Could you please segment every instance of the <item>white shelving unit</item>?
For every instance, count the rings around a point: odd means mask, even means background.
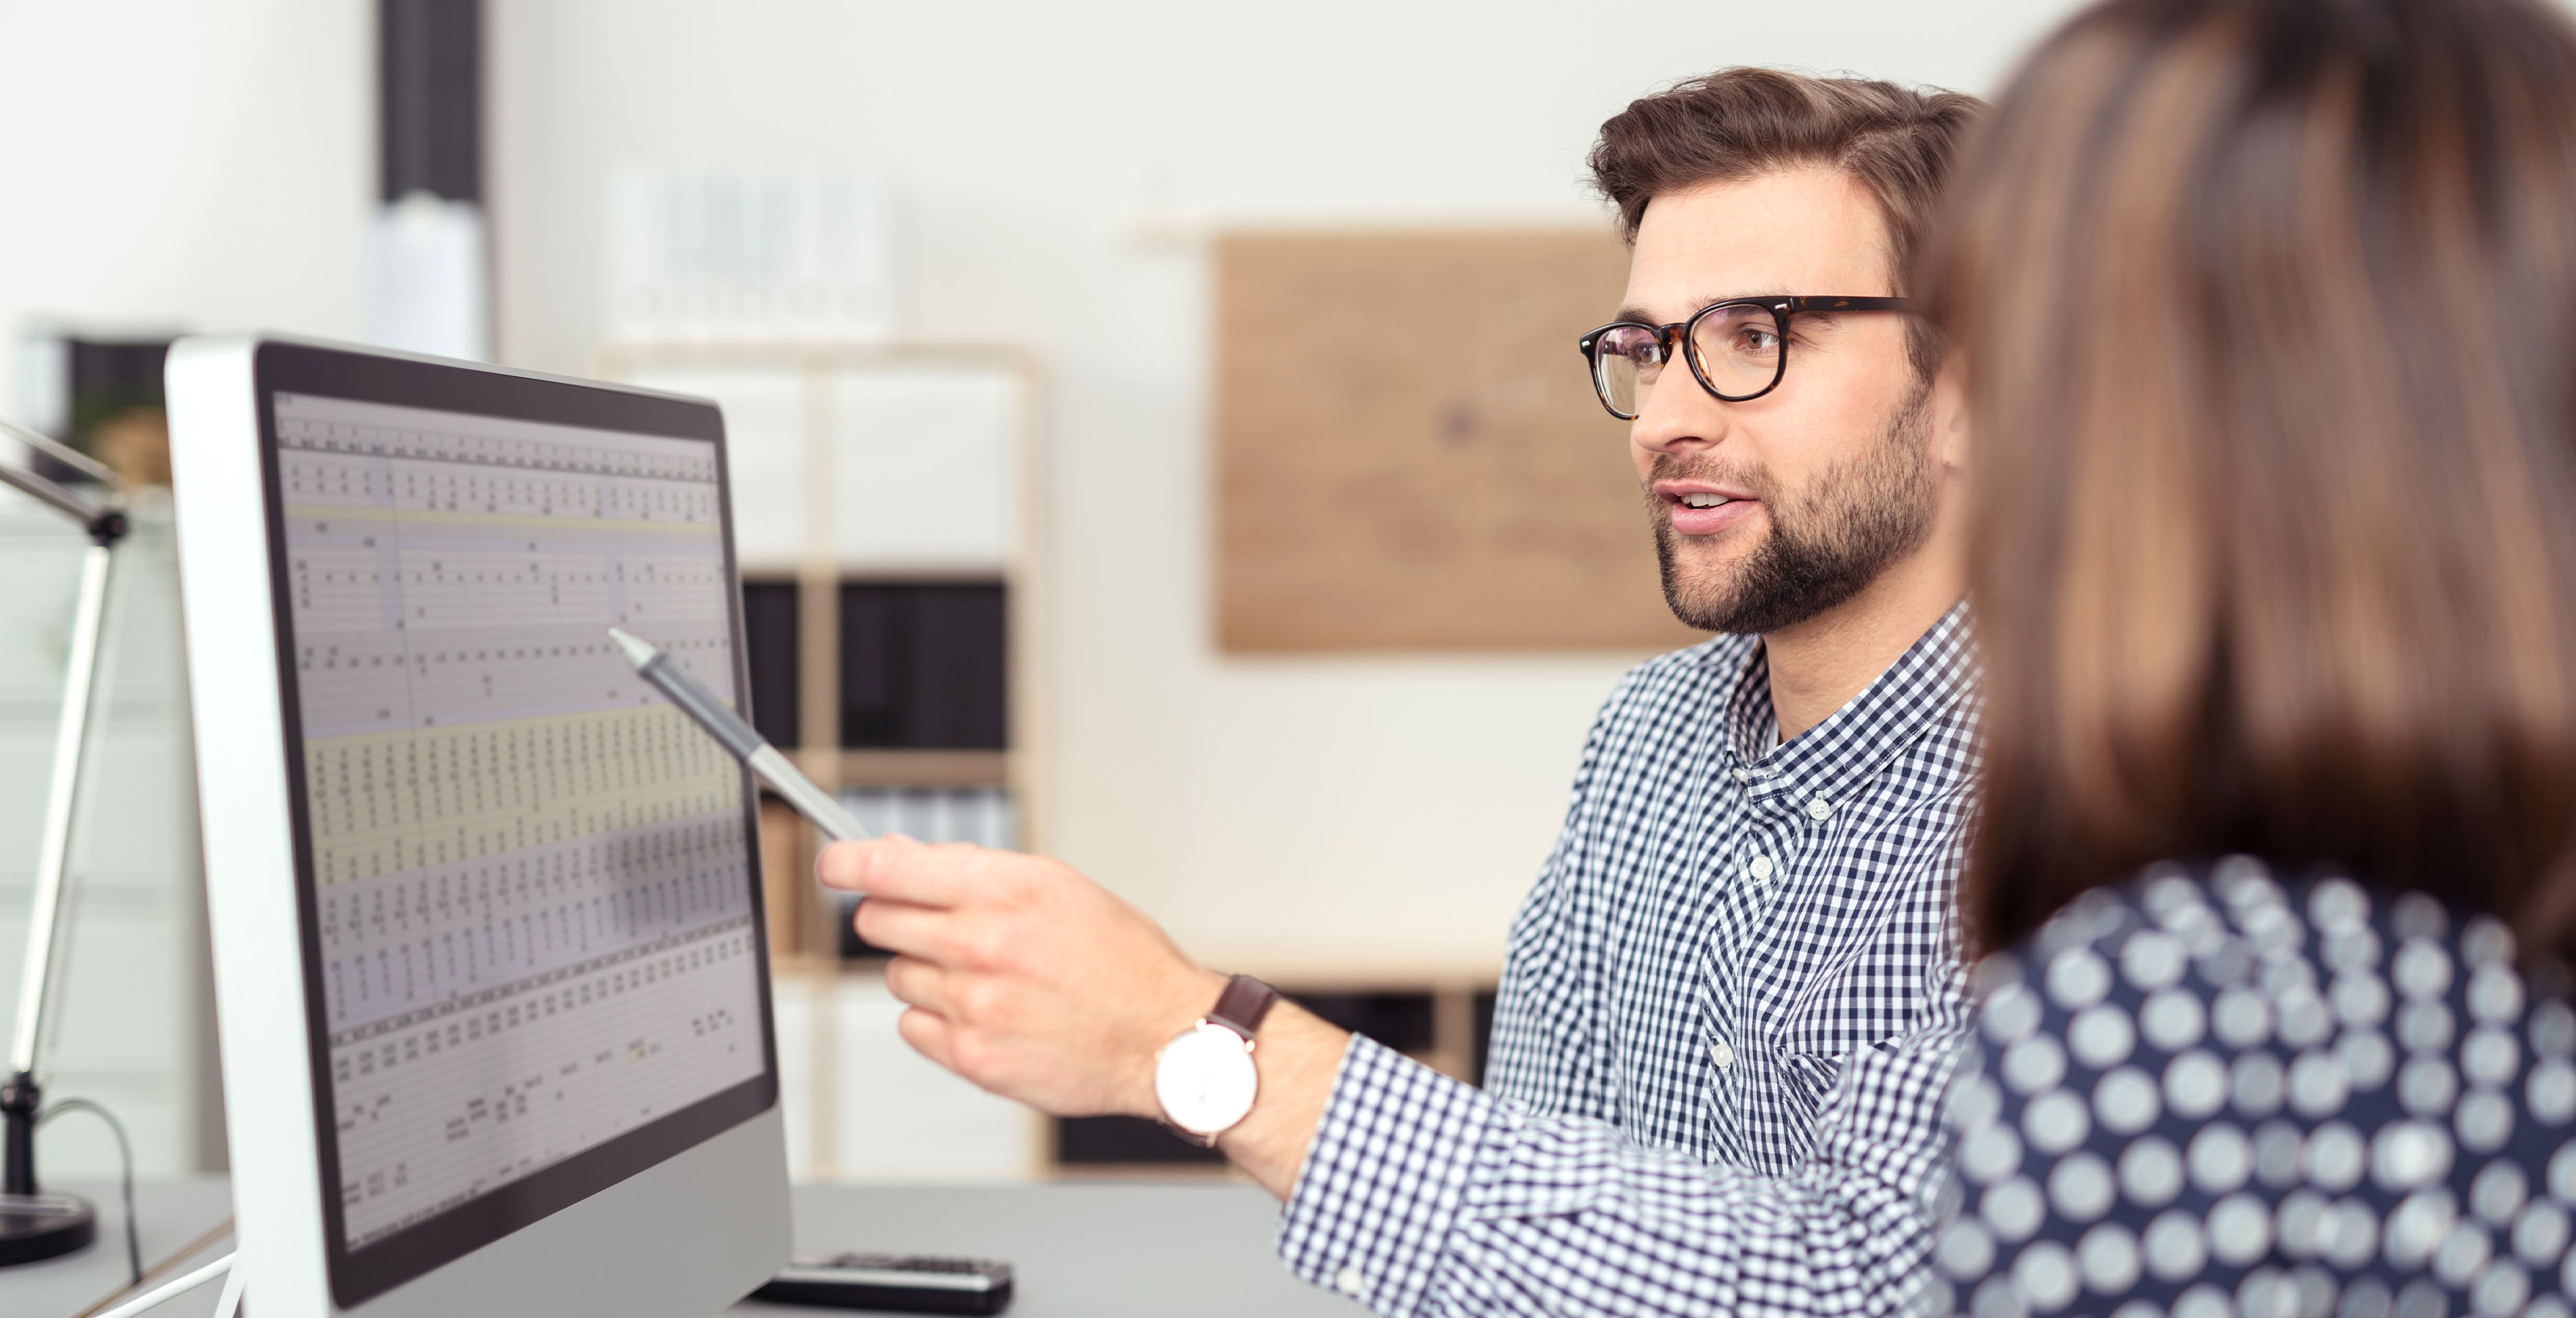
[[[612,346],[599,360],[601,376],[716,399],[725,409],[739,565],[746,581],[793,581],[797,589],[799,763],[818,782],[841,789],[1005,788],[1018,846],[1041,848],[1046,814],[1042,771],[1044,629],[1036,369],[1017,350],[982,347],[805,348],[702,344]],[[838,958],[838,914],[809,880],[816,843],[810,829],[773,809],[763,828],[791,1172],[802,1177],[979,1181],[1044,1175],[1052,1157],[1047,1124],[1024,1107],[987,1095],[915,1055],[894,1031],[900,1010],[872,965]],[[997,582],[1006,600],[1008,748],[998,751],[842,748],[839,595],[845,583]]]

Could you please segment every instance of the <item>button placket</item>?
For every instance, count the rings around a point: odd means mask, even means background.
[[[1799,830],[1793,822],[1781,819],[1775,814],[1768,819],[1758,815],[1748,819],[1737,862],[1739,872],[1751,885],[1763,905],[1782,892],[1799,849]]]

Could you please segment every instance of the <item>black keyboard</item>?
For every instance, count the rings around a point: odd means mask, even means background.
[[[822,1261],[793,1263],[750,1297],[772,1303],[902,1312],[987,1315],[1001,1313],[1012,1297],[1012,1272],[1007,1262],[959,1257],[849,1252]]]

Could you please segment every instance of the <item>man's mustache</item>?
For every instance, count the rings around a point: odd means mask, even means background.
[[[1667,480],[1699,480],[1741,491],[1769,503],[1775,485],[1766,468],[1753,464],[1682,456],[1666,453],[1657,457],[1642,484],[1652,502],[1651,488],[1655,483]]]

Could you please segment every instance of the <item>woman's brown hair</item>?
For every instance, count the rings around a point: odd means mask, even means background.
[[[2569,859],[2576,834],[2576,35],[2538,0],[2112,0],[2062,28],[2017,74],[1962,165],[1925,285],[1972,387],[1973,587],[1986,693],[1985,802],[1962,899],[1971,942],[1992,949],[2028,931],[2076,894],[2159,858],[2251,853],[2290,867],[2332,863],[2387,885],[2431,888],[2521,920],[2530,947],[2566,946],[2576,913]]]

